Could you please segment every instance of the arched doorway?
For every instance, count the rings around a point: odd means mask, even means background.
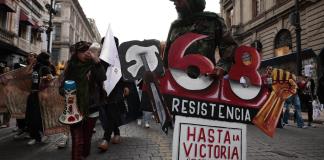
[[[292,39],[290,31],[286,29],[281,29],[277,34],[275,38],[275,41],[274,46],[275,52],[274,52],[276,57],[286,55],[290,53],[291,53],[292,49]]]

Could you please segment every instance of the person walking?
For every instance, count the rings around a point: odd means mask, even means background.
[[[316,97],[315,92],[315,80],[310,77],[305,77],[306,83],[305,87],[303,91],[304,96],[303,105],[306,106],[308,115],[308,126],[311,127],[316,127],[316,126],[312,124],[313,120],[313,107],[312,103],[315,97]]]
[[[142,124],[142,119],[144,122],[144,127],[146,128],[150,128],[149,120],[151,119],[153,110],[152,108],[153,108],[149,100],[149,97],[147,91],[147,87],[143,81],[141,81],[140,85],[139,89],[140,88],[141,99],[140,104],[140,108],[142,111],[142,118],[137,120],[137,123],[140,127]]]
[[[99,143],[98,148],[101,152],[105,152],[108,149],[112,134],[114,134],[112,141],[113,144],[117,144],[121,142],[120,132],[119,128],[122,124],[122,115],[125,111],[126,110],[125,101],[125,97],[129,95],[129,90],[125,82],[121,79],[120,79],[107,98],[107,104],[100,107],[99,112],[99,118],[101,122],[104,133],[102,141]],[[101,61],[106,71],[109,66],[109,64],[104,61]],[[119,45],[119,41],[117,37],[114,37],[115,42],[117,49]],[[103,44],[105,39],[106,38],[103,38],[101,43]]]
[[[20,119],[16,119],[17,130],[17,134],[14,137],[15,139],[23,137],[29,137],[28,132],[28,130],[25,118],[18,118]],[[37,54],[31,52],[27,57],[26,61],[27,65],[32,66],[34,66],[36,64],[37,60]],[[18,63],[17,62],[14,66],[14,69],[17,69],[23,67]]]
[[[97,116],[96,111],[97,113],[96,107],[104,103],[105,93],[102,86],[103,82],[106,78],[104,67],[101,64],[98,55],[89,49],[92,43],[84,41],[81,41],[71,46],[72,55],[67,64],[66,70],[64,74],[64,80],[71,80],[75,81],[77,88],[76,96],[77,98],[77,106],[79,110],[84,117],[82,121],[78,123],[70,125],[70,129],[72,140],[72,160],[80,160],[84,159],[89,156],[90,152],[91,143],[91,139]],[[61,85],[60,90],[60,94],[64,95],[63,85]]]
[[[324,74],[321,74],[323,75],[319,78],[318,82],[317,95],[319,100],[321,104],[324,104]]]
[[[288,125],[288,121],[290,114],[290,105],[293,105],[295,109],[295,113],[294,117],[296,118],[297,123],[297,127],[300,128],[306,128],[308,127],[304,125],[304,122],[301,113],[301,102],[298,93],[296,93],[290,97],[286,100],[284,104],[284,108],[286,109],[283,116],[283,121],[284,125]],[[296,77],[295,78],[296,80]]]
[[[10,122],[11,116],[8,110],[7,112],[3,113],[0,113],[1,114],[2,114],[2,124],[0,121],[1,125],[0,128],[6,128],[10,126]],[[4,67],[3,72],[3,73],[0,73],[0,75],[4,73],[5,73],[9,72],[10,70],[10,68],[8,67]]]
[[[28,140],[28,145],[33,145],[38,142],[45,141],[47,137],[42,135],[43,134],[43,130],[42,119],[40,109],[39,99],[38,95],[40,90],[42,90],[45,85],[55,74],[51,69],[50,66],[50,60],[49,62],[50,57],[47,53],[43,52],[38,55],[36,59],[36,63],[33,68],[32,77],[31,93],[30,94],[27,99],[26,114],[26,121],[28,129],[31,138],[32,138],[29,142]]]

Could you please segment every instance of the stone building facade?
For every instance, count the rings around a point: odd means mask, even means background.
[[[7,66],[11,68],[17,63],[21,64],[25,64],[25,59],[28,54],[32,52],[39,54],[42,50],[42,42],[40,26],[44,25],[43,24],[43,15],[46,14],[45,4],[44,0],[0,0],[0,60],[1,66]]]
[[[88,19],[82,9],[78,1],[79,0],[56,0],[56,8],[58,14],[54,15],[53,24],[54,25],[52,38],[53,42],[52,49],[52,59],[53,63],[62,62],[66,62],[70,56],[70,51],[69,47],[76,42],[83,40],[84,41],[96,42],[100,42],[101,37],[93,19]]]
[[[295,56],[296,46],[296,36],[295,27],[291,24],[294,20],[291,15],[295,8],[295,0],[221,0],[221,14],[238,42],[243,45],[249,45],[257,48],[263,60],[262,67],[269,65],[277,66],[294,72],[296,71],[296,60]],[[318,59],[318,55],[323,54],[324,42],[324,0],[299,0],[300,11],[300,22],[302,30],[301,32],[302,64],[303,67],[310,64],[314,67],[313,78],[320,74],[315,70],[321,68],[320,65],[315,65]]]

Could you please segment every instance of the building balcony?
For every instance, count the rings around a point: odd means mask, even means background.
[[[8,12],[14,12],[16,11],[15,7],[16,7],[14,2],[11,0],[0,0],[0,9]]]
[[[14,38],[14,34],[10,32],[5,30],[5,29],[0,28],[0,41],[2,41],[8,44],[13,45]]]
[[[18,46],[17,44],[18,48],[19,48],[23,51],[28,53],[32,52],[37,53],[37,54],[41,52],[42,48],[41,47],[41,43],[42,42],[38,41],[35,43],[30,43],[29,41],[22,38],[18,38]]]
[[[41,51],[41,43],[37,43],[35,44],[31,44],[31,49],[30,50],[31,52],[39,54]]]
[[[29,53],[31,51],[30,47],[31,49],[31,44],[26,40],[22,38],[19,38],[18,43],[18,48],[19,48],[25,52]]]

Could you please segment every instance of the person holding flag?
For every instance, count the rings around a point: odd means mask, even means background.
[[[121,118],[126,109],[124,97],[129,95],[129,90],[125,82],[121,78],[122,74],[121,73],[120,63],[118,53],[118,48],[119,42],[118,38],[114,37],[111,30],[110,25],[106,35],[102,40],[103,47],[100,55],[101,63],[105,66],[107,79],[104,83],[104,87],[108,95],[107,100],[107,104],[100,107],[99,112],[99,118],[101,122],[104,132],[103,138],[102,142],[98,145],[98,149],[103,152],[107,151],[111,137],[112,133],[114,133],[114,136],[112,140],[112,144],[117,144],[121,142],[120,131],[118,127],[122,125],[122,120]]]

